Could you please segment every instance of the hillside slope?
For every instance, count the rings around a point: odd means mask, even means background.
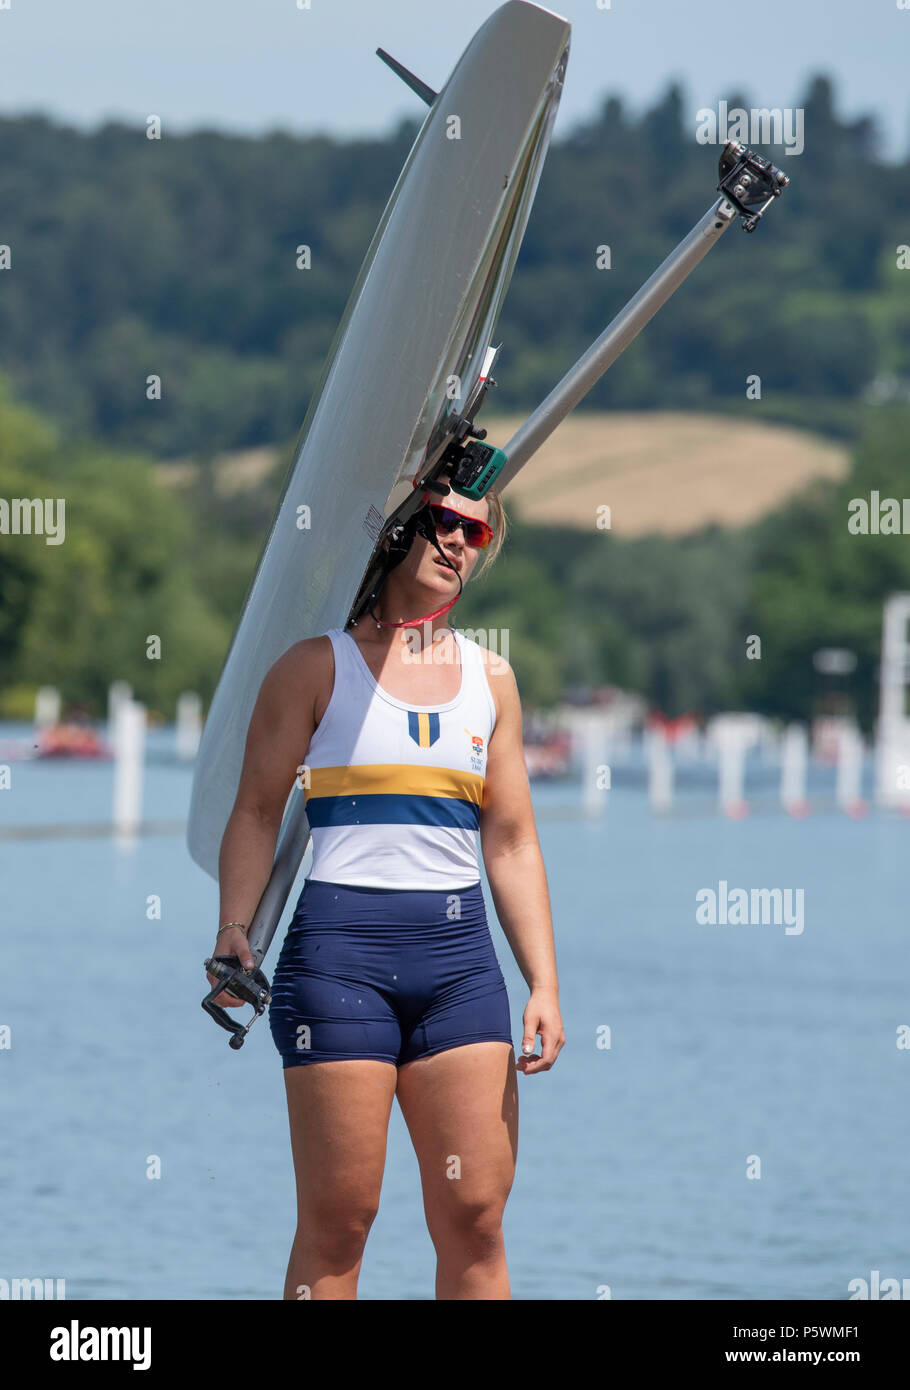
[[[707,414],[675,412],[577,412],[566,419],[509,487],[505,497],[508,512],[533,525],[554,522],[587,530],[595,526],[600,505],[609,505],[612,533],[629,538],[651,533],[684,535],[713,522],[735,529],[764,516],[816,478],[839,479],[847,472],[848,454],[844,447],[788,426]],[[276,466],[279,450],[262,447],[218,456],[215,462],[219,491],[228,496],[258,485]],[[492,415],[482,419],[490,443],[503,446],[525,417]],[[177,482],[194,472],[191,459],[158,465],[159,476]]]

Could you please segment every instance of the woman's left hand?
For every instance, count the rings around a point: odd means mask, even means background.
[[[565,1038],[559,1005],[557,988],[545,988],[533,990],[523,1015],[524,1034],[522,1042],[522,1054],[516,1064],[516,1069],[528,1074],[549,1070],[553,1065],[559,1052],[565,1043]],[[541,1054],[532,1055],[538,1033],[541,1038]]]

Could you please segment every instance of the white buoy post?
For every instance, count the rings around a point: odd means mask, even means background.
[[[735,731],[721,735],[718,741],[718,800],[720,809],[728,818],[739,819],[748,815],[749,807],[744,795],[746,740]]]
[[[602,816],[605,812],[610,788],[610,769],[607,762],[608,748],[606,724],[603,717],[591,713],[583,725],[581,743],[582,773],[582,800],[583,812],[587,817],[594,818]]]
[[[805,725],[794,723],[787,726],[783,736],[781,752],[781,803],[784,810],[792,816],[803,817],[809,813],[810,806],[806,796],[806,784],[808,764],[808,734]]]
[[[56,688],[49,686],[41,686],[37,692],[35,706],[34,724],[37,731],[57,724],[60,718],[61,704],[60,692]]]
[[[122,704],[132,699],[132,686],[126,681],[118,680],[109,685],[108,693],[107,739],[116,752],[116,744],[118,721],[118,712]]]
[[[906,713],[907,692],[910,685],[910,641],[907,634],[910,621],[910,593],[897,593],[889,597],[884,605],[880,671],[880,702],[876,741],[876,799],[880,805],[910,814],[910,720]]]
[[[651,729],[646,732],[647,748],[649,801],[652,812],[661,814],[669,812],[672,806],[674,785],[674,769],[672,753],[666,736],[661,729]]]
[[[838,738],[838,755],[836,779],[836,801],[839,808],[851,816],[857,818],[865,815],[868,808],[862,797],[862,780],[864,745],[859,729],[854,724],[845,722],[840,728]]]
[[[113,818],[115,836],[120,842],[129,843],[134,841],[141,825],[146,723],[146,708],[142,705],[129,699],[120,701],[117,710],[117,721],[114,736],[115,759],[114,768]]]
[[[202,721],[202,703],[199,695],[192,692],[185,692],[178,696],[176,718],[176,752],[179,760],[188,761],[195,759],[201,737]]]

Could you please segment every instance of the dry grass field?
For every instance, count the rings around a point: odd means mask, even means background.
[[[848,456],[843,448],[788,426],[713,415],[675,412],[578,412],[566,419],[512,483],[504,496],[509,513],[532,523],[554,522],[587,530],[595,525],[600,505],[610,506],[610,529],[617,535],[631,537],[648,533],[687,534],[713,522],[735,529],[762,517],[816,478],[838,479],[848,470]],[[223,456],[217,460],[219,487],[227,494],[255,486],[276,462],[277,450],[258,448]],[[503,447],[524,417],[491,416],[483,419],[489,442]],[[193,468],[191,461],[159,465],[161,476],[177,481]]]
[[[816,478],[838,479],[846,473],[849,461],[845,449],[791,427],[719,416],[669,412],[627,412],[584,414],[579,411],[565,420],[504,493],[507,508],[529,522],[553,521],[586,529],[595,526],[598,506],[609,505],[612,533],[630,538],[648,533],[687,534],[713,522],[736,529],[765,515]],[[488,441],[503,445],[521,422],[521,417],[502,418],[488,423]]]

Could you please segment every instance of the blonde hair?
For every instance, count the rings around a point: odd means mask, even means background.
[[[493,530],[493,537],[488,547],[481,552],[482,556],[480,563],[473,572],[471,578],[477,578],[494,563],[504,543],[508,527],[508,520],[499,491],[495,488],[489,490],[485,495],[488,505],[488,521]]]

